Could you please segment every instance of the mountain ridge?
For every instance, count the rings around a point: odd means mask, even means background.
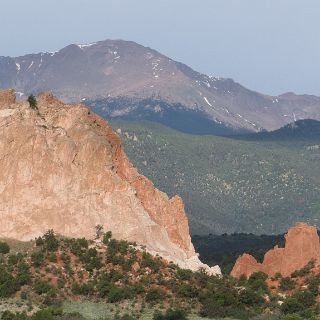
[[[320,104],[320,97],[288,93],[274,97],[249,90],[237,83],[231,79],[209,76],[195,71],[183,63],[175,61],[150,48],[142,46],[132,41],[114,40],[107,40],[81,45],[71,44],[56,52],[31,54],[20,57],[0,57],[0,88],[14,87],[21,96],[44,91],[51,91],[60,98],[67,101],[79,101],[83,99],[90,100],[90,106],[96,104],[100,109],[105,108],[104,117],[113,118],[109,106],[110,100],[121,97],[129,98],[126,103],[119,102],[117,109],[123,115],[143,118],[145,110],[151,110],[156,120],[161,118],[162,113],[161,105],[152,106],[144,105],[144,109],[135,114],[137,101],[149,99],[161,100],[171,106],[180,105],[182,111],[197,111],[214,125],[221,124],[231,128],[231,131],[242,129],[253,131],[274,130],[296,119],[314,118],[320,120],[319,108]]]

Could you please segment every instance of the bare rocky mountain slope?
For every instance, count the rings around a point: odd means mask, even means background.
[[[154,120],[178,129],[195,133],[225,133],[245,129],[250,131],[273,130],[293,121],[307,118],[320,120],[320,97],[289,93],[275,97],[262,94],[249,90],[232,80],[204,75],[153,50],[130,41],[107,40],[85,45],[72,44],[56,52],[32,54],[19,57],[0,57],[0,88],[15,88],[20,96],[46,91],[51,91],[65,101],[78,101],[86,99],[94,111],[108,118],[129,118]]]
[[[0,91],[0,212],[1,216],[0,235],[4,237],[26,240],[43,234],[46,230],[51,229],[65,236],[92,238],[96,224],[102,225],[106,231],[111,230],[116,238],[136,242],[147,247],[150,252],[158,254],[187,268],[195,269],[205,266],[199,260],[190,239],[188,221],[184,211],[184,205],[180,197],[176,196],[170,199],[166,194],[156,189],[150,180],[139,174],[127,158],[122,148],[119,136],[113,132],[108,123],[81,104],[66,105],[47,92],[38,96],[38,109],[32,109],[27,102],[15,103],[15,92],[11,90]],[[209,270],[213,273],[219,272],[219,267]]]

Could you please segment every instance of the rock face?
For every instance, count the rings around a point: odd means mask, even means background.
[[[101,224],[105,230],[112,230],[114,237],[136,242],[147,247],[150,252],[156,253],[187,268],[196,269],[201,267],[210,268],[199,261],[190,239],[188,223],[181,198],[176,196],[171,199],[164,193],[156,189],[148,179],[139,174],[124,154],[119,137],[106,122],[83,105],[65,105],[47,92],[38,96],[38,110],[32,110],[27,102],[15,103],[15,93],[10,90],[0,92],[0,213],[1,219],[0,236],[24,240],[31,239],[42,234],[50,228],[65,236],[93,238],[95,225]],[[211,273],[219,273],[219,267],[210,270]]]
[[[248,254],[244,254],[238,258],[232,271],[231,275],[235,277],[239,277],[242,275],[250,276],[253,272],[262,271],[272,277],[276,272],[280,272],[284,276],[290,276],[293,271],[303,268],[310,260],[314,260],[319,263],[320,261],[320,248],[319,237],[317,233],[317,229],[304,223],[297,223],[294,227],[290,228],[285,237],[286,242],[284,248],[280,248],[277,246],[265,254],[263,263],[258,263],[255,258]]]

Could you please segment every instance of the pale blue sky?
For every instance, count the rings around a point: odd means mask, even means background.
[[[132,40],[155,49],[204,73],[232,78],[248,87],[265,93],[278,94],[288,91],[320,95],[320,40],[320,0],[130,0],[0,0],[1,5],[0,18],[1,25],[0,34],[0,55],[8,55],[15,56],[33,52],[57,50],[70,43],[82,43],[108,39],[117,39]]]

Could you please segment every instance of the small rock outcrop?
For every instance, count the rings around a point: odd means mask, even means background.
[[[13,89],[0,89],[0,109],[2,105],[3,106],[9,106],[15,103],[16,101],[16,97],[15,90]]]
[[[0,213],[1,219],[0,236],[22,240],[27,240],[39,236],[50,228],[65,236],[93,238],[95,225],[101,224],[106,231],[111,230],[115,238],[133,241],[145,246],[150,253],[155,253],[186,268],[197,269],[202,266],[212,273],[220,273],[218,266],[211,269],[199,261],[190,239],[188,221],[184,211],[184,206],[180,197],[176,196],[170,199],[166,194],[155,188],[151,181],[137,172],[124,153],[119,136],[114,132],[108,123],[81,104],[66,105],[48,93],[37,96],[37,109],[30,108],[27,102],[15,103],[15,93],[11,90],[1,90],[0,95]]]
[[[261,271],[269,275],[270,277],[279,272],[284,276],[290,276],[291,273],[304,267],[309,261],[314,260],[319,264],[320,262],[320,248],[319,237],[317,233],[317,229],[314,227],[301,222],[289,229],[285,237],[285,246],[283,249],[276,246],[265,254],[264,259],[262,263],[258,263],[255,258],[248,254],[244,254],[238,258],[232,270],[231,275],[235,277],[239,277],[242,275],[249,276],[254,272]]]

